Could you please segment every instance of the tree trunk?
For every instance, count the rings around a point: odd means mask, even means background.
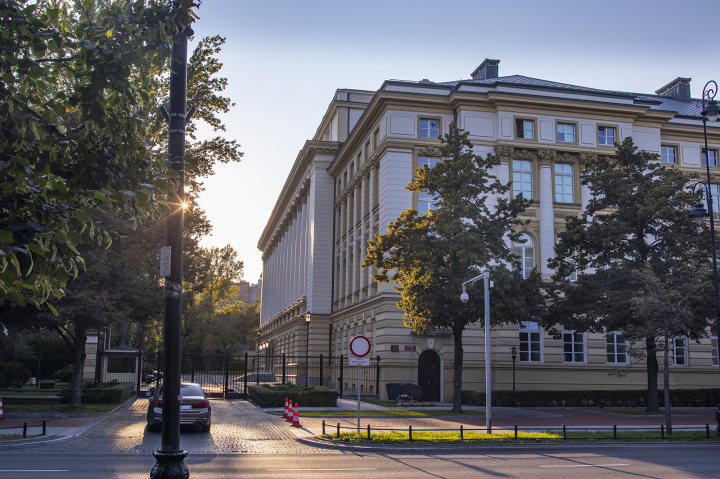
[[[452,400],[453,406],[450,412],[459,413],[463,413],[461,396],[462,378],[463,356],[462,340],[463,328],[459,326],[453,326],[454,352],[453,396]]]
[[[71,398],[70,403],[71,407],[78,407],[82,405],[82,384],[85,358],[86,356],[85,352],[86,334],[85,328],[77,324],[75,325],[73,359],[73,374],[71,390]]]
[[[656,355],[656,342],[654,337],[646,337],[646,347],[647,359],[646,363],[647,373],[647,390],[648,398],[646,412],[659,412],[658,390],[657,385],[658,367],[658,363]]]
[[[667,321],[665,325],[664,337],[665,343],[663,353],[663,367],[664,365],[663,373],[664,395],[664,407],[666,426],[666,431],[668,435],[672,435],[672,430],[670,395],[669,370],[669,340],[670,342]]]

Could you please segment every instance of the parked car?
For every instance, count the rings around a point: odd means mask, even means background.
[[[211,405],[199,384],[195,383],[181,383],[180,388],[180,425],[199,425],[204,432],[210,432],[211,426]],[[162,419],[163,386],[161,384],[149,399],[147,414],[148,431],[160,431]]]

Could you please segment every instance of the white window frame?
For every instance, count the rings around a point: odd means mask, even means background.
[[[569,163],[554,163],[554,170],[555,196],[555,203],[575,203],[575,198],[574,165]],[[570,193],[565,192],[569,186]]]
[[[599,126],[597,135],[598,141],[598,145],[607,146],[614,146],[615,141],[617,141],[617,128],[608,126]],[[611,141],[607,141],[610,139],[607,134],[609,130],[613,132]],[[602,143],[600,134],[601,130],[603,132]]]
[[[436,139],[439,138],[440,130],[440,123],[439,119],[421,118],[419,120],[419,138],[432,138]]]
[[[533,198],[533,194],[534,166],[532,161],[528,160],[521,160],[513,159],[513,195],[522,194],[525,199],[532,200]]]
[[[525,363],[541,363],[543,359],[543,347],[542,345],[543,333],[537,322],[531,321],[523,321],[519,326],[519,361]],[[533,351],[533,345],[537,345],[537,350]],[[533,359],[534,355],[537,359]]]
[[[720,219],[720,185],[714,184],[710,184],[710,194],[712,202],[713,218],[716,220]]]
[[[515,118],[515,132],[516,138],[522,139],[526,139],[535,140],[535,120],[531,119],[521,118]],[[520,121],[522,125],[522,131],[518,127]]]
[[[585,332],[567,331],[563,331],[563,343],[564,363],[568,363],[585,364],[587,361],[587,336]],[[582,355],[582,360],[577,360],[578,355]],[[580,341],[577,341],[578,334],[580,337]],[[568,341],[568,336],[570,336],[571,341]],[[570,356],[570,360],[568,360],[568,353]],[[570,346],[569,351],[568,350],[568,345]]]
[[[672,347],[673,359],[673,364],[676,366],[680,366],[684,367],[688,366],[688,342],[686,336],[679,336],[674,338],[673,339]]]
[[[711,162],[710,165],[712,167],[718,167],[718,150],[710,148],[709,150]],[[705,148],[701,148],[701,162],[702,166],[707,166],[708,158],[707,152],[706,152]]]
[[[678,160],[677,159],[677,147],[672,145],[661,145],[661,163],[673,164],[677,164]]]
[[[628,344],[622,332],[615,331],[606,334],[606,358],[608,364],[628,364],[629,357],[628,352]],[[617,360],[620,355],[624,356],[625,360]],[[622,342],[618,342],[618,337],[622,338]],[[612,340],[607,340],[612,337]]]
[[[425,215],[429,210],[437,208],[437,197],[432,197],[427,191],[422,191],[418,193],[418,201],[417,210],[419,215]],[[418,168],[427,167],[431,169],[435,167],[440,162],[440,158],[418,156]]]
[[[568,123],[558,122],[556,126],[557,141],[559,142],[576,143],[576,125],[572,123]],[[568,128],[570,128],[572,132],[568,132]],[[561,126],[562,128],[563,131],[561,131]],[[562,139],[560,138],[562,134]],[[572,139],[567,139],[570,137]]]
[[[526,233],[522,233],[518,238],[518,240],[525,238],[527,240],[523,244],[516,240],[514,247],[514,252],[520,262],[520,272],[524,279],[527,279],[530,273],[535,267],[535,250],[533,237]],[[531,261],[532,267],[528,267],[527,261]]]

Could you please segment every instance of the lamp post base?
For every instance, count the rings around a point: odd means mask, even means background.
[[[165,452],[165,451],[159,450],[153,454],[157,461],[150,474],[150,479],[189,479],[189,470],[183,461],[188,453],[182,450]]]

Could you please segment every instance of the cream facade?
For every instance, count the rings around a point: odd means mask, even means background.
[[[476,154],[497,154],[502,161],[494,173],[503,182],[513,181],[513,194],[520,192],[534,200],[522,217],[531,221],[523,231],[529,241],[515,248],[529,270],[536,266],[548,280],[553,272],[546,263],[552,257],[558,232],[563,230],[566,217],[580,214],[590,198],[590,189],[580,184],[580,172],[586,154],[614,154],[614,142],[631,136],[638,147],[658,154],[678,167],[702,174],[703,135],[698,103],[689,96],[689,79],[679,78],[651,95],[598,90],[518,76],[498,77],[499,60],[485,60],[467,80],[446,83],[387,81],[375,92],[338,89],[313,139],[307,141],[297,158],[257,247],[263,252],[262,306],[258,345],[267,354],[305,355],[306,337],[305,312],[311,312],[310,355],[349,355],[349,340],[359,333],[371,339],[373,356],[381,357],[380,391],[364,391],[385,397],[385,384],[392,382],[421,383],[428,398],[449,400],[452,394],[453,343],[450,332],[439,330],[420,337],[404,326],[402,312],[396,305],[400,295],[389,285],[372,281],[373,268],[361,268],[368,240],[381,233],[406,209],[431,207],[427,199],[405,189],[418,165],[440,161],[440,139],[452,120],[469,133]],[[496,328],[491,333],[492,388],[512,389],[512,347],[517,348],[516,389],[645,388],[646,367],[628,356],[622,336],[568,332],[556,340],[530,323]],[[707,387],[720,385],[716,338],[706,338],[697,343],[679,337],[673,349],[672,387]],[[465,330],[463,389],[484,390],[484,332],[478,323]],[[720,124],[708,126],[711,166],[720,148]],[[720,166],[714,166],[714,181],[720,184]],[[621,369],[623,376],[608,375]]]

